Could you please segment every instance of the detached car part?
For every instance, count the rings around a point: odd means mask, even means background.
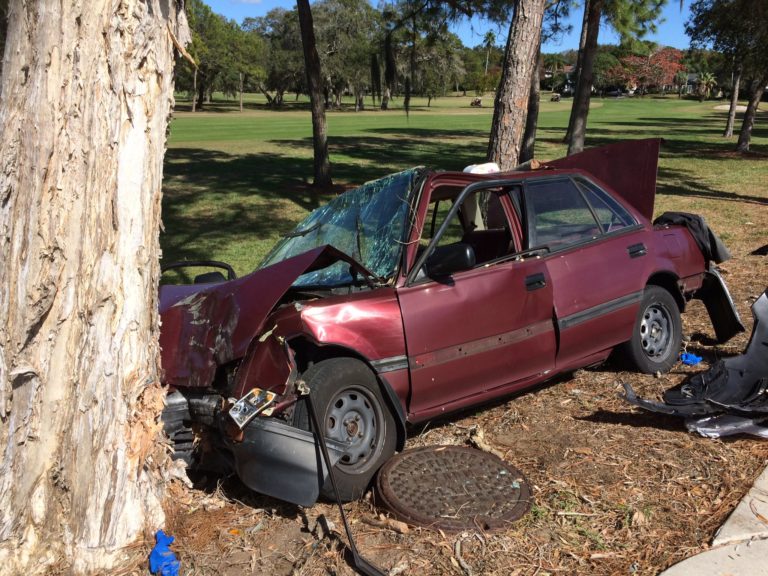
[[[639,398],[628,383],[624,384],[626,401],[645,410],[686,418],[686,427],[711,438],[744,432],[764,437],[768,436],[768,289],[752,305],[754,324],[750,340],[744,353],[738,356],[719,360],[707,371],[694,375],[681,384],[664,393],[662,402],[655,402]]]

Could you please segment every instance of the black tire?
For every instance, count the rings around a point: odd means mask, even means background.
[[[358,499],[364,494],[376,472],[395,453],[397,434],[394,417],[384,401],[375,375],[363,362],[350,358],[332,358],[320,362],[312,366],[303,374],[303,378],[310,388],[314,405],[320,421],[326,423],[325,436],[350,446],[335,467],[334,472],[341,499],[346,502]],[[306,402],[300,401],[295,408],[293,421],[294,425],[305,430],[311,430]],[[321,490],[321,495],[330,500],[335,500],[330,477]]]
[[[623,345],[624,356],[635,369],[645,374],[666,373],[676,364],[681,346],[682,338],[682,329],[679,306],[673,297],[666,289],[649,284],[645,289],[631,339]]]

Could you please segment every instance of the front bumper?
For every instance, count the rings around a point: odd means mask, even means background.
[[[234,456],[236,473],[243,483],[254,491],[302,506],[311,506],[316,502],[321,489],[328,477],[328,470],[324,464],[319,444],[312,433],[293,427],[273,418],[256,417],[243,428],[243,440],[238,442],[227,439],[227,443]],[[344,444],[326,438],[329,455],[334,466],[344,453]]]

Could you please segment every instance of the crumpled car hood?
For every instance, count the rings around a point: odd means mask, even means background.
[[[204,387],[211,386],[218,366],[244,356],[252,339],[261,333],[268,315],[298,277],[307,272],[323,268],[342,260],[369,276],[369,272],[350,257],[330,246],[322,246],[257,271],[238,279],[217,284],[199,285],[163,285],[160,289],[161,332],[160,336],[162,367],[164,371],[164,382],[173,387]]]

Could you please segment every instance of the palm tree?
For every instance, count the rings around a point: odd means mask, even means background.
[[[551,53],[549,54],[543,54],[543,60],[544,66],[546,71],[550,72],[554,75],[563,70],[567,63],[563,55],[559,53]]]
[[[485,75],[488,75],[489,59],[491,50],[494,46],[496,42],[496,37],[495,33],[491,30],[486,33],[484,37],[483,44],[487,51],[486,56],[485,71]]]
[[[710,97],[712,91],[717,85],[717,80],[714,74],[709,72],[701,72],[699,75],[699,80],[698,89],[700,100],[702,102]]]

